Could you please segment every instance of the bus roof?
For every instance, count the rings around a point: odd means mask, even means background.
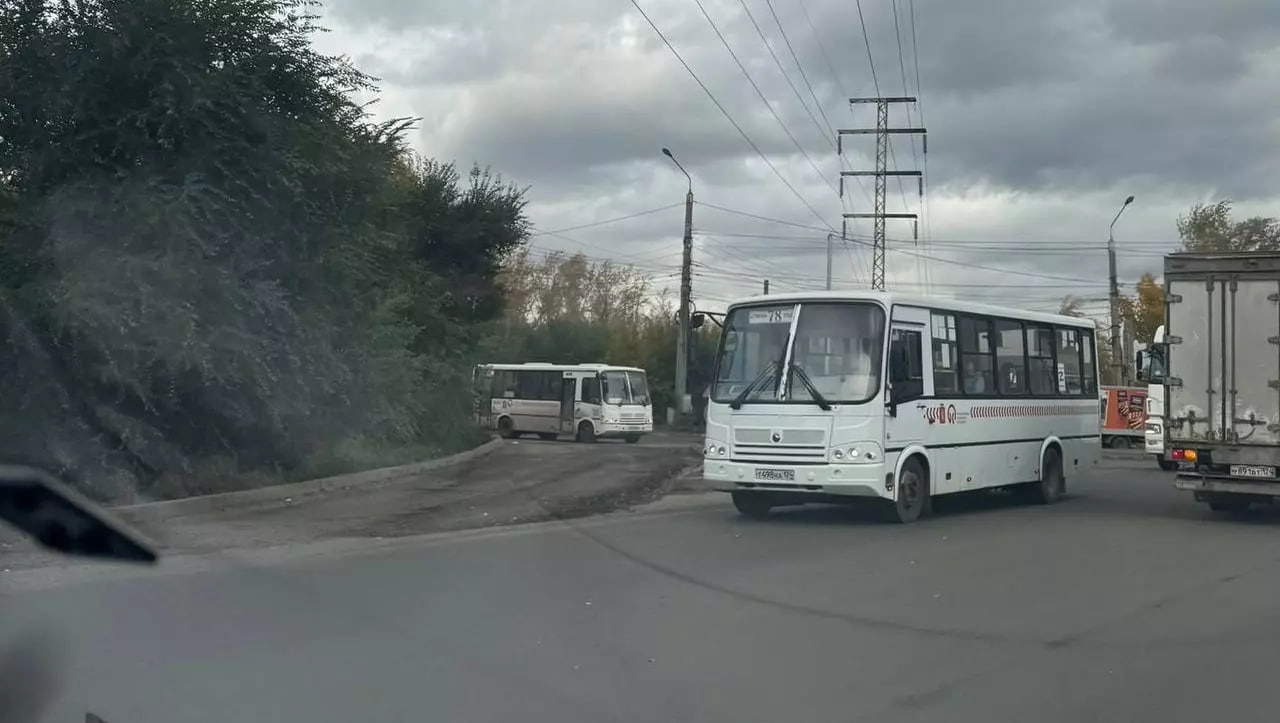
[[[535,362],[529,362],[520,364],[502,363],[482,364],[478,366],[496,370],[557,371],[625,371],[645,373],[643,369],[636,367],[595,363],[569,364],[559,364]]]
[[[964,313],[971,313],[1094,329],[1097,324],[1091,319],[1044,312],[1029,311],[1016,308],[965,301],[943,297],[910,295],[884,291],[856,290],[841,291],[821,291],[793,292],[754,296],[736,299],[727,306],[730,311],[737,306],[762,304],[772,302],[830,301],[838,300],[855,301],[875,301],[888,307],[896,304],[941,309]]]

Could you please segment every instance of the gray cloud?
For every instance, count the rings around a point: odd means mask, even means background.
[[[1052,299],[1070,291],[1071,283],[1042,276],[1088,279],[1087,295],[1105,288],[1106,256],[1097,249],[1120,199],[1132,192],[1140,197],[1121,225],[1130,244],[1119,260],[1124,281],[1159,267],[1159,253],[1175,244],[1174,218],[1194,202],[1229,197],[1243,202],[1239,212],[1264,212],[1280,195],[1275,118],[1280,111],[1280,6],[1273,3],[1089,0],[1067,5],[1046,0],[997,0],[981,3],[914,0],[922,106],[929,131],[930,243],[892,242],[889,278],[979,296],[1002,287],[1003,297]],[[572,225],[682,201],[685,180],[657,151],[669,145],[693,175],[698,199],[814,227],[824,227],[758,158],[627,2],[505,0],[477,4],[334,1],[329,24],[362,44],[348,51],[384,82],[384,96],[424,117],[417,144],[431,155],[492,166],[520,184],[531,184],[532,213],[541,229]],[[865,195],[852,184],[843,203],[830,190],[839,168],[827,128],[871,123],[870,113],[848,109],[846,96],[874,94],[856,8],[845,0],[772,1],[825,114],[816,124],[802,105],[813,103],[764,0],[745,0],[803,99],[798,101],[737,0],[703,2],[783,121],[819,169],[815,171],[775,122],[691,0],[642,0],[641,4],[734,118],[825,221],[838,228],[841,210],[868,210]],[[781,285],[822,284],[825,245],[821,233],[700,209],[695,223],[706,232],[701,283],[721,296],[755,290],[764,271],[773,271]],[[676,209],[624,223],[537,240],[538,245],[644,262],[649,271],[674,269],[682,216]],[[897,0],[905,70],[900,68],[891,2],[862,1],[882,93],[916,92],[908,0]],[[856,241],[837,267],[837,284],[864,277],[870,256]],[[892,183],[889,210],[918,209],[910,184],[902,195]],[[852,167],[867,168],[870,145],[848,139]],[[894,143],[899,167],[910,168],[919,160],[901,137]],[[890,236],[909,239],[910,225],[890,221]],[[930,256],[930,275],[917,270],[914,252]],[[808,237],[754,239],[713,233]],[[894,123],[909,121],[896,107]]]

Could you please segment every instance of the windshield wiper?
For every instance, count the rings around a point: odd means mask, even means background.
[[[753,391],[765,380],[772,376],[774,369],[779,363],[775,361],[771,361],[750,384],[731,401],[729,405],[732,409],[736,410],[740,409],[742,405]]]
[[[789,369],[810,394],[814,402],[824,411],[829,411],[832,407],[828,400],[819,392],[803,368],[793,361],[789,364]]]

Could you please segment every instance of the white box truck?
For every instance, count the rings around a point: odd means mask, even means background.
[[[1164,266],[1167,350],[1165,424],[1166,442],[1171,458],[1181,463],[1174,485],[1217,511],[1242,510],[1257,502],[1271,502],[1280,496],[1280,330],[1280,252],[1182,253],[1166,256]]]

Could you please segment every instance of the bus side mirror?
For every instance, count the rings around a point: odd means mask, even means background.
[[[1144,359],[1144,355],[1142,349],[1135,353],[1135,370],[1136,378],[1140,381],[1145,380]]]

